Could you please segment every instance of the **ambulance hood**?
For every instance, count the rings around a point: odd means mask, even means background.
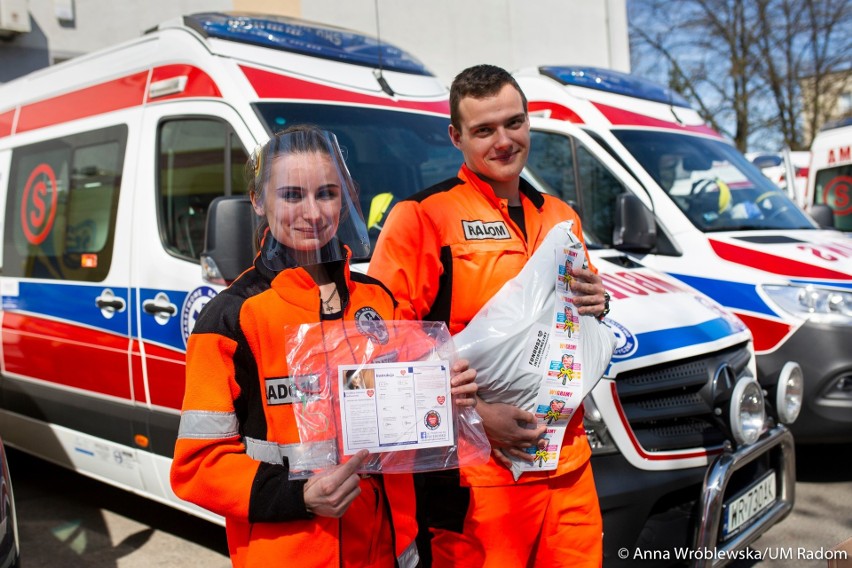
[[[749,341],[752,336],[743,322],[715,301],[680,281],[644,266],[629,257],[610,250],[590,250],[591,261],[596,266],[611,297],[611,313],[604,321],[612,327],[617,340],[615,352],[605,377],[614,378],[620,373],[634,369],[700,355]]]
[[[756,284],[778,279],[796,283],[807,283],[852,288],[852,239],[842,233],[831,230],[795,230],[791,231],[756,231],[708,234],[711,248],[720,259],[754,270]]]

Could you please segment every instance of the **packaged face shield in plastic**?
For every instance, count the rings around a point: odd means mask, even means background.
[[[555,469],[565,428],[585,396],[593,389],[609,365],[616,341],[610,328],[593,317],[579,314],[571,301],[570,283],[574,269],[587,266],[582,244],[571,231],[572,222],[563,222],[554,227],[518,275],[507,282],[483,307],[465,328],[453,337],[459,356],[468,359],[471,367],[477,370],[478,394],[483,401],[512,404],[535,414],[538,425],[545,424],[548,430],[531,451],[535,458],[532,463],[514,459],[512,468],[516,479],[525,471]]]
[[[297,127],[275,135],[265,144],[256,149],[250,160],[250,189],[255,212],[266,220],[272,238],[265,238],[260,255],[266,266],[275,271],[291,266],[302,266],[342,260],[345,256],[343,244],[351,250],[353,258],[363,258],[369,255],[370,247],[366,225],[358,201],[355,184],[348,170],[334,134],[314,127]]]
[[[292,408],[301,443],[287,449],[291,478],[305,478],[316,472],[343,463],[362,448],[372,453],[359,472],[364,473],[407,473],[454,468],[485,463],[490,455],[490,446],[478,415],[472,408],[456,408],[450,392],[450,369],[456,357],[452,340],[444,323],[408,321],[342,321],[326,320],[318,323],[288,326],[286,352],[294,400]]]

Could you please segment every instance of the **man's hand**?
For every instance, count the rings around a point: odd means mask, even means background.
[[[605,309],[605,301],[604,294],[605,290],[599,275],[587,269],[575,269],[572,273],[574,277],[570,283],[570,287],[575,296],[572,299],[573,303],[578,309],[579,314],[597,317],[603,313]]]
[[[476,371],[469,368],[469,362],[463,358],[455,362],[451,369],[451,392],[455,404],[460,407],[475,407],[478,400],[475,395],[478,388],[477,384],[474,382],[476,377]]]
[[[361,491],[359,486],[360,478],[357,473],[369,454],[368,450],[360,450],[346,463],[322,472],[310,478],[303,488],[304,501],[308,511],[316,515],[326,517],[339,518],[343,515],[354,500],[359,496]]]
[[[485,431],[493,449],[492,454],[496,461],[507,467],[511,465],[508,456],[512,456],[532,463],[534,456],[524,451],[524,449],[534,446],[539,437],[546,431],[546,425],[540,425],[533,429],[527,428],[526,425],[535,425],[535,415],[510,404],[500,403],[486,403],[480,399],[476,409],[482,418]]]

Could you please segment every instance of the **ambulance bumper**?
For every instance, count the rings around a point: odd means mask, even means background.
[[[808,322],[801,327],[778,349],[771,353],[757,355],[756,359],[760,383],[770,391],[770,401],[780,372],[785,363],[790,360],[798,362],[802,369],[804,377],[803,407],[798,418],[790,427],[797,443],[852,443],[852,352],[849,348],[852,343],[852,326],[831,325]]]
[[[795,481],[795,457],[793,437],[786,427],[778,426],[765,433],[755,444],[734,451],[724,450],[709,466],[665,471],[637,470],[619,454],[593,455],[592,462],[604,523],[604,566],[622,568],[643,560],[642,566],[666,566],[687,564],[697,566],[716,566],[724,564],[734,551],[743,549],[789,513],[793,508]],[[768,479],[774,479],[776,497],[735,530],[727,530],[723,511]]]

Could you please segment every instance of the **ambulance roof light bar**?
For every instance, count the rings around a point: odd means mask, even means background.
[[[819,131],[825,131],[829,130],[848,126],[852,126],[852,117],[846,117],[838,119],[827,122],[821,127],[820,127]]]
[[[659,102],[675,106],[691,108],[690,104],[684,97],[672,90],[647,80],[613,70],[593,67],[565,66],[543,66],[538,69],[543,74],[565,85],[582,87]]]
[[[353,64],[412,74],[431,76],[431,72],[414,56],[394,46],[366,35],[336,27],[279,16],[209,12],[184,16],[184,23],[204,36],[256,45],[316,57],[347,62]]]

